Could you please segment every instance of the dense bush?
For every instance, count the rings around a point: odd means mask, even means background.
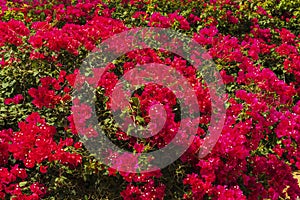
[[[296,199],[300,194],[300,188],[292,173],[300,169],[300,104],[299,100],[300,88],[300,16],[299,1],[278,0],[274,1],[244,0],[240,1],[228,0],[131,0],[101,1],[95,0],[27,1],[18,0],[1,3],[0,45],[0,199],[189,199]],[[209,124],[211,108],[210,98],[201,77],[195,75],[195,69],[180,56],[157,49],[147,49],[132,51],[121,57],[111,64],[100,82],[97,89],[99,124],[106,129],[108,137],[115,143],[133,152],[147,152],[167,145],[184,119],[178,119],[176,112],[178,105],[175,95],[165,88],[152,84],[143,87],[134,94],[132,104],[136,109],[133,116],[138,123],[145,124],[149,122],[147,110],[152,102],[163,102],[168,115],[167,125],[155,137],[148,140],[139,140],[118,129],[104,110],[108,110],[112,104],[109,97],[116,82],[123,74],[139,64],[152,63],[166,64],[182,73],[196,87],[201,115],[195,139],[186,153],[178,160],[166,168],[149,173],[125,173],[104,165],[92,156],[81,142],[79,135],[92,135],[94,129],[77,130],[74,124],[73,113],[71,109],[75,78],[84,58],[100,43],[113,35],[134,27],[148,27],[171,28],[189,36],[207,49],[221,74],[228,94],[226,120],[221,136],[210,154],[200,160],[196,156],[202,143]],[[86,106],[86,117],[91,109]]]

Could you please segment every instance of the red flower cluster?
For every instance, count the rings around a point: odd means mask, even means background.
[[[8,105],[12,103],[14,104],[18,104],[25,98],[21,95],[23,94],[18,94],[16,95],[12,98],[6,98],[4,102],[4,104]]]
[[[24,167],[20,167],[17,165],[6,167],[1,167],[0,170],[1,175],[0,184],[0,194],[1,199],[4,199],[7,193],[15,197],[15,199],[38,199],[46,194],[46,190],[45,187],[37,183],[31,185],[30,188],[32,195],[27,196],[22,193],[19,183],[26,180],[27,176],[26,169],[30,169],[40,165],[40,169],[41,173],[47,173],[47,166],[43,166],[42,164],[46,162],[52,162],[57,161],[63,164],[71,166],[76,166],[81,163],[81,155],[68,152],[64,150],[65,147],[75,145],[72,138],[68,138],[64,140],[61,139],[58,144],[54,139],[54,135],[57,133],[55,127],[48,125],[44,119],[40,117],[38,113],[33,113],[28,116],[25,122],[19,122],[19,131],[14,132],[10,129],[1,131],[0,137],[1,143],[0,147],[1,151],[1,166],[6,166],[11,155],[14,159],[20,161]]]
[[[28,94],[32,97],[33,97],[33,101],[32,102],[36,107],[41,108],[44,106],[48,108],[54,108],[60,101],[64,102],[70,100],[72,96],[68,95],[71,90],[68,86],[64,87],[62,87],[62,85],[65,81],[66,76],[66,72],[62,70],[59,75],[58,79],[57,79],[50,77],[45,77],[40,79],[41,85],[37,89],[35,88],[31,88],[28,90]],[[60,95],[55,93],[57,93],[61,91],[66,94]]]
[[[22,37],[24,36],[28,36],[30,32],[28,28],[29,27],[26,27],[24,23],[20,21],[12,19],[13,20],[11,20],[7,22],[0,22],[0,46],[3,46],[7,44],[12,44],[16,46],[21,46],[19,45],[23,44]]]
[[[129,184],[125,190],[121,192],[121,196],[122,196],[124,200],[142,200],[155,199],[160,200],[164,199],[165,187],[162,183],[156,184],[155,184],[154,180],[152,180],[150,179],[147,183],[142,186],[134,186],[130,184]]]

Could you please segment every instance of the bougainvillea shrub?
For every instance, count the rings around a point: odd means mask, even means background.
[[[299,184],[292,174],[300,169],[300,54],[300,13],[298,1],[276,0],[278,1],[190,0],[115,0],[92,0],[30,1],[0,1],[0,142],[0,199],[139,199],[144,200],[155,199],[296,199],[300,194]],[[204,158],[198,159],[197,154],[205,137],[210,122],[211,104],[207,89],[193,66],[183,58],[170,52],[157,49],[146,49],[131,51],[111,63],[101,81],[91,79],[90,83],[97,83],[97,105],[100,126],[105,129],[108,137],[116,144],[132,152],[148,152],[167,145],[184,119],[178,118],[178,103],[172,91],[159,85],[149,84],[136,91],[132,97],[132,117],[140,124],[149,124],[149,108],[153,102],[162,102],[168,117],[166,125],[156,136],[147,140],[139,140],[118,129],[105,111],[111,109],[111,94],[117,81],[127,72],[139,65],[150,63],[164,64],[178,71],[191,83],[196,90],[201,115],[194,141],[187,151],[174,163],[163,169],[146,173],[127,173],[105,165],[90,154],[80,140],[80,135],[91,136],[95,133],[93,129],[77,130],[74,121],[72,106],[72,95],[77,74],[83,60],[98,44],[114,35],[135,27],[152,27],[169,28],[185,34],[204,47],[214,61],[226,87],[226,119],[220,138],[210,153]],[[82,115],[89,118],[91,108],[86,104],[85,111]]]

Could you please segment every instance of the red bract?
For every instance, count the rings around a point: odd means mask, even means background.
[[[31,36],[29,40],[30,44],[35,48],[40,48],[43,46],[48,47],[52,51],[58,52],[63,49],[66,50],[75,55],[78,55],[78,49],[82,46],[91,51],[95,47],[94,43],[100,39],[106,39],[114,34],[118,33],[125,29],[123,23],[117,20],[100,16],[94,16],[83,26],[71,23],[64,26],[60,29],[55,27],[51,27],[49,23],[41,22],[36,22],[33,27],[36,31],[35,35]]]
[[[34,196],[38,195],[36,196],[41,196],[45,194],[45,187],[42,185],[44,184],[34,183],[32,185],[31,183],[30,189],[33,194],[37,194],[35,195]]]
[[[30,32],[28,28],[20,21],[12,19],[13,20],[11,20],[7,22],[0,22],[0,46],[6,45],[4,44],[6,43],[13,44],[17,46],[20,46],[23,42],[21,38],[23,36],[28,36]]]
[[[56,132],[55,127],[46,124],[45,120],[40,117],[38,113],[33,113],[27,117],[26,122],[20,122],[19,125],[20,131],[13,133],[12,137],[12,142],[8,146],[8,150],[13,155],[15,159],[23,161],[24,165],[29,168],[33,168],[36,163],[40,163],[46,160],[52,161],[54,160],[58,160],[64,163],[75,165],[75,166],[81,162],[79,155],[71,154],[61,149],[65,146],[72,146],[74,141],[70,138],[57,144],[53,139],[53,137]]]
[[[293,45],[294,41],[294,40],[296,37],[292,32],[284,28],[282,28],[280,32],[279,30],[280,36],[281,38],[283,43],[292,43]]]
[[[14,159],[22,162],[26,168],[33,168],[38,164],[47,161],[58,161],[64,164],[67,164],[71,166],[76,166],[81,163],[81,155],[71,153],[63,150],[64,146],[73,146],[73,139],[69,138],[63,141],[61,141],[57,144],[54,140],[53,137],[56,132],[55,127],[48,125],[44,119],[40,117],[38,113],[33,113],[27,117],[25,122],[19,122],[19,131],[13,133],[11,129],[1,131],[1,147],[5,147],[6,151],[1,151],[1,165],[7,164],[7,160],[10,153]],[[17,180],[26,180],[28,176],[25,169],[18,166],[20,165],[13,165],[10,170],[3,168],[0,169],[0,191],[5,190],[5,193],[16,196],[16,199],[38,199],[46,194],[46,189],[42,184],[36,183],[32,184],[30,187],[32,194],[28,196],[23,194],[18,184],[12,184]],[[41,173],[47,173],[47,166],[41,166],[40,169]],[[6,195],[1,192],[1,196],[3,197]]]
[[[5,99],[4,104],[8,105],[12,103],[17,104],[18,104],[25,98],[21,95],[23,94],[19,94],[15,95],[13,98],[9,98]]]
[[[26,180],[27,176],[26,170],[22,168],[21,168],[17,165],[13,166],[10,171],[6,168],[0,168],[0,197],[4,199],[9,195],[15,197],[12,199],[38,199],[42,197],[46,194],[46,188],[41,184],[36,183],[31,186],[32,192],[38,192],[31,195],[26,195],[22,193],[22,189],[24,189],[19,186],[19,183],[14,183],[17,181],[22,181]],[[40,188],[36,187],[40,185]]]
[[[231,189],[229,189],[223,186],[217,186],[216,191],[217,197],[216,199],[220,200],[237,199],[245,200],[247,199],[246,197],[238,186]]]
[[[157,13],[153,13],[150,18],[149,23],[148,25],[151,26],[159,27],[164,28],[170,28],[171,26],[171,22],[169,18],[165,16],[162,16],[160,13],[156,12]]]
[[[60,98],[60,97],[55,95],[55,91],[51,90],[50,91],[47,87],[39,86],[38,89],[32,88],[29,89],[28,92],[29,95],[34,98],[32,102],[36,107],[41,108],[44,106],[48,108],[54,108],[57,103],[59,102]]]
[[[9,142],[11,142],[13,131],[12,129],[7,129],[9,130],[1,130],[0,133],[0,142],[1,140],[0,147],[0,166],[5,166],[8,162],[9,156],[8,145],[9,147]]]
[[[17,177],[22,179],[23,180],[27,178],[27,174],[25,169],[18,168],[18,165],[16,165],[13,167],[12,168],[10,172]]]
[[[205,28],[200,30],[198,35],[195,32],[194,37],[195,41],[202,45],[209,45],[213,44],[214,40],[215,40],[214,37],[215,36],[218,34],[218,31],[216,27],[214,26],[210,26],[212,27]]]
[[[9,145],[9,150],[13,155],[16,159],[23,160],[25,165],[32,167],[35,162],[39,163],[43,160],[47,158],[51,153],[51,148],[55,147],[43,146],[46,144],[51,145],[51,142],[53,142],[53,136],[55,133],[55,128],[45,124],[45,120],[41,119],[37,113],[33,113],[32,115],[27,118],[27,122],[20,122],[19,125],[20,131],[15,133],[14,132],[12,144]],[[37,123],[41,123],[41,125],[37,127]],[[33,118],[33,120],[30,119]]]
[[[66,72],[62,70],[60,73],[58,78],[46,77],[44,77],[40,79],[41,85],[37,89],[33,88],[28,89],[28,93],[33,99],[32,103],[37,107],[40,108],[44,107],[51,108],[55,108],[58,103],[63,102],[68,102],[71,98],[69,94],[69,92],[72,90],[67,86],[62,89],[62,84],[64,84],[65,80],[69,80],[69,84],[71,82],[70,77],[72,77],[72,74],[68,76],[67,76]],[[61,93],[61,89],[65,94],[58,94],[56,93]],[[75,73],[74,76],[76,76]],[[73,79],[72,82],[74,81]]]
[[[156,186],[153,180],[150,179],[147,183],[140,187],[139,187],[129,184],[125,190],[121,192],[121,196],[126,200],[131,200],[135,199],[138,200],[142,200],[155,199],[160,200],[164,199],[164,195],[165,187],[163,184],[159,184]]]

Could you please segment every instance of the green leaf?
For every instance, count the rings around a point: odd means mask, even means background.
[[[9,83],[5,82],[3,82],[2,85],[3,88],[7,88],[9,85]]]
[[[26,186],[27,182],[28,181],[24,181],[22,182],[21,183],[20,181],[19,186],[22,187]]]
[[[133,104],[133,105],[138,106],[139,104],[139,99],[136,97],[132,97],[131,100]]]
[[[136,120],[139,122],[144,122],[144,118],[140,116],[136,116]]]

